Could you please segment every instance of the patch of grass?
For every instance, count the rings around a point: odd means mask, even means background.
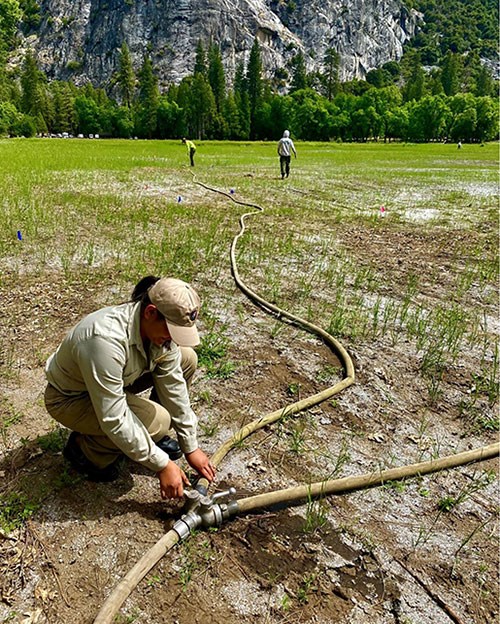
[[[17,492],[11,492],[7,494],[0,495],[0,528],[7,534],[16,529],[21,527],[36,511],[41,504],[29,498],[26,494]]]
[[[297,598],[299,603],[303,605],[308,603],[309,601],[310,594],[317,591],[317,587],[315,584],[316,578],[316,574],[306,574],[303,578],[299,587],[297,591]]]
[[[116,615],[114,620],[115,624],[132,624],[137,621],[141,614],[138,609],[134,609],[132,613],[127,615],[121,614]]]
[[[497,479],[495,471],[484,471],[478,475],[474,474],[455,495],[449,494],[441,498],[436,505],[437,512],[427,528],[423,526],[419,526],[418,534],[412,545],[414,551],[420,546],[426,543],[432,536],[435,528],[443,515],[452,511],[459,505],[469,499],[474,493],[487,487]]]
[[[322,527],[327,523],[328,511],[328,506],[327,502],[321,499],[316,500],[312,500],[310,496],[309,496],[307,501],[306,516],[303,528],[303,532],[308,534],[313,533],[318,529]]]
[[[332,380],[342,376],[343,369],[329,365],[326,365],[317,373],[316,378],[319,382],[331,382]]]
[[[500,431],[500,415],[496,412],[490,413],[486,413],[486,408],[476,405],[476,399],[472,398],[465,399],[462,399],[459,404],[459,412],[461,416],[465,417],[469,427],[470,433],[477,434],[484,432],[496,432]]]
[[[489,405],[492,406],[498,401],[500,385],[499,378],[499,364],[500,360],[499,355],[499,345],[495,343],[492,356],[487,362],[483,352],[483,357],[481,361],[481,371],[477,374],[473,374],[473,378],[474,386],[472,390],[474,395],[484,394],[487,397]]]
[[[499,352],[498,345],[494,345],[492,357],[487,361],[484,352],[481,361],[479,373],[473,372],[471,386],[466,396],[460,399],[459,406],[459,412],[469,425],[471,433],[490,432],[496,432],[500,430],[500,417],[497,406],[499,391],[498,371],[499,367]]]
[[[236,369],[236,365],[232,362],[228,361],[221,362],[212,362],[206,365],[206,374],[208,378],[213,379],[228,379],[233,376]]]
[[[212,396],[210,392],[210,390],[206,389],[201,391],[198,394],[198,399],[203,402],[210,406],[212,405]]]
[[[197,347],[198,361],[200,366],[206,366],[216,361],[226,357],[228,348],[228,340],[224,333],[225,328],[222,326],[215,328],[215,321],[214,320],[209,324],[213,326],[207,330],[202,337],[200,345]]]
[[[69,472],[65,467],[56,477],[53,482],[53,486],[56,491],[62,489],[75,487],[78,484],[85,480],[85,477],[73,471]]]
[[[198,425],[204,436],[209,438],[214,436],[218,430],[219,427],[217,422],[211,419],[207,422],[199,421]]]
[[[281,610],[285,612],[285,613],[289,611],[291,607],[291,603],[290,598],[287,594],[284,594],[281,599],[281,605],[280,603]]]
[[[58,427],[49,433],[38,437],[37,442],[38,445],[43,451],[55,453],[61,452],[65,446],[68,435],[68,431],[60,427]]]
[[[225,334],[226,329],[224,325],[220,325],[216,327],[216,322],[214,318],[209,316],[207,320],[208,329],[201,338],[201,343],[197,349],[199,365],[205,367],[207,378],[213,378],[228,379],[233,375],[236,368],[235,364],[226,359],[229,343],[227,336]]]
[[[157,585],[162,582],[162,580],[160,576],[155,574],[156,575],[152,575],[151,578],[148,579],[146,584],[147,584],[148,587],[153,587]]]
[[[404,493],[406,489],[406,484],[405,480],[397,480],[395,481],[387,481],[383,484],[383,488],[388,490],[392,490],[398,493]]]
[[[286,391],[289,396],[292,397],[297,397],[297,401],[300,397],[300,383],[291,382],[287,387]]]
[[[298,423],[290,430],[288,438],[289,446],[290,451],[295,454],[300,456],[304,453],[306,445],[306,441],[304,427],[303,423]]]
[[[198,573],[210,566],[210,563],[215,556],[211,541],[196,531],[193,531],[190,540],[186,540],[182,542],[181,557],[179,573],[179,581],[184,592],[192,580]]]
[[[16,351],[13,343],[11,343],[6,339],[0,338],[0,372],[5,379],[15,379],[19,374],[19,368],[16,364]]]
[[[454,496],[450,495],[443,497],[437,504],[439,511],[449,512],[457,506],[467,500],[476,492],[485,488],[497,479],[494,471],[487,471],[477,477],[474,477],[470,482],[466,483],[458,493]]]
[[[333,479],[337,477],[342,471],[343,466],[349,463],[351,459],[351,455],[349,450],[349,446],[348,442],[346,438],[342,438],[339,451],[337,455],[331,458],[332,467],[329,472],[328,479]]]

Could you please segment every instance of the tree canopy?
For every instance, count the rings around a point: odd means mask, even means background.
[[[126,41],[122,42],[118,55],[117,70],[106,91],[87,85],[77,88],[72,81],[50,81],[39,69],[32,53],[28,52],[20,70],[7,69],[7,52],[14,48],[16,30],[20,22],[26,31],[36,29],[40,19],[40,5],[34,0],[0,0],[0,133],[13,135],[54,134],[98,134],[103,136],[155,138],[179,138],[186,135],[199,139],[278,139],[286,126],[299,139],[326,141],[408,140],[417,141],[457,140],[482,141],[498,138],[498,86],[483,60],[483,56],[496,57],[498,35],[498,4],[492,0],[405,0],[406,6],[425,13],[425,21],[420,31],[408,45],[400,62],[391,61],[369,71],[365,79],[339,80],[340,56],[334,48],[327,49],[318,71],[308,73],[305,52],[297,51],[288,65],[269,78],[265,75],[259,40],[255,38],[246,63],[239,63],[234,76],[226,77],[220,48],[215,42],[197,41],[192,74],[161,91],[152,58],[146,54],[141,66],[134,68]]]

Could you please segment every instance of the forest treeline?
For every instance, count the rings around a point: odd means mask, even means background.
[[[472,52],[483,58],[498,59],[499,23],[499,5],[497,0],[402,0],[408,9],[414,9],[424,15],[424,21],[415,37],[406,46],[419,51],[421,60],[424,65],[438,65],[448,51],[460,54],[466,54]]]
[[[0,134],[13,136],[97,134],[102,137],[177,138],[236,140],[276,140],[287,127],[297,139],[324,141],[402,140],[407,141],[486,141],[498,138],[498,87],[474,46],[467,53],[453,45],[447,51],[435,50],[437,65],[424,65],[430,58],[433,38],[427,32],[409,48],[399,63],[392,61],[367,73],[365,80],[339,81],[339,55],[331,48],[323,60],[323,71],[308,73],[303,55],[299,52],[289,67],[278,70],[271,79],[264,76],[259,41],[255,39],[246,64],[239,65],[231,85],[227,82],[219,46],[198,43],[193,71],[178,84],[172,84],[161,93],[151,57],[146,55],[141,66],[135,73],[126,42],[121,46],[118,70],[106,90],[89,85],[78,87],[70,81],[49,81],[39,69],[33,55],[28,52],[21,67],[9,72],[5,60],[15,35],[18,1],[0,0],[0,11],[8,5],[14,13],[3,12],[0,81]]]

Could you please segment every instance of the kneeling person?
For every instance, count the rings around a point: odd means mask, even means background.
[[[88,315],[69,332],[54,354],[47,360],[46,373],[48,383],[45,393],[45,406],[53,418],[73,431],[63,453],[75,469],[95,481],[111,481],[118,477],[117,462],[122,454],[154,471],[159,479],[162,498],[180,498],[189,482],[184,472],[172,461],[184,454],[189,464],[199,475],[213,481],[216,471],[197,441],[197,419],[190,405],[188,389],[197,365],[197,355],[193,348],[200,343],[196,324],[201,302],[194,289],[179,279],[147,276],[136,285],[130,302],[101,309]],[[148,388],[152,388],[149,400],[136,395]],[[171,426],[177,435],[178,442],[169,436]]]

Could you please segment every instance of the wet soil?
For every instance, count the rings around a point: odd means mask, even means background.
[[[498,621],[498,462],[491,461],[368,490],[258,512],[231,520],[216,530],[199,531],[165,555],[126,600],[115,621],[160,624],[296,623],[305,624],[491,624]],[[181,513],[181,502],[161,502],[156,477],[128,461],[122,466],[120,479],[111,485],[85,482],[67,467],[60,451],[68,432],[57,430],[43,408],[44,360],[74,321],[102,304],[103,288],[77,282],[61,291],[56,275],[41,286],[35,275],[19,283],[6,272],[0,289],[4,306],[2,358],[5,375],[0,407],[4,421],[10,419],[1,441],[0,471],[2,491],[14,517],[24,510],[28,519],[22,526],[0,536],[0,622],[39,624],[90,624],[103,602],[131,567],[172,525]],[[238,497],[416,462],[493,443],[497,433],[473,427],[459,409],[459,398],[470,389],[474,376],[473,361],[466,352],[458,365],[447,368],[439,401],[430,406],[412,345],[387,338],[345,345],[354,359],[357,383],[330,401],[259,431],[233,450],[219,466],[216,488],[236,487]],[[317,339],[289,325],[276,334],[275,321],[253,305],[233,286],[229,270],[219,284],[235,303],[224,319],[231,342],[228,358],[237,367],[229,379],[210,378],[200,368],[192,387],[193,406],[200,418],[200,445],[210,454],[244,424],[340,381],[339,360]],[[447,261],[460,244],[460,236],[403,233],[389,229],[375,235],[362,227],[337,228],[338,243],[357,251],[359,263],[376,261],[392,274],[386,293],[397,292],[411,273],[430,274],[439,269],[445,282]],[[439,296],[435,279],[422,286],[426,297]],[[483,415],[495,414],[497,405],[480,404]]]

